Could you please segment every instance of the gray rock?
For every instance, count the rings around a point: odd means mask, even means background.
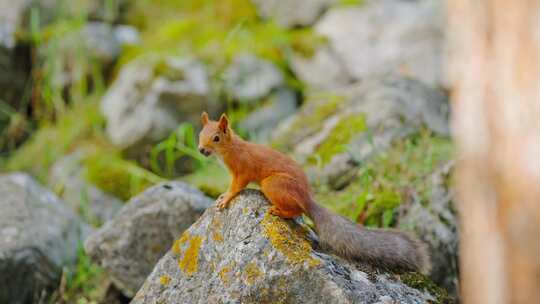
[[[277,126],[279,122],[293,114],[296,110],[297,104],[295,93],[289,89],[284,88],[280,88],[268,97],[269,100],[256,110],[250,113],[245,119],[240,122],[239,126],[243,129],[250,131],[252,140],[255,139],[260,142],[265,142],[268,138],[272,130]]]
[[[48,180],[50,187],[56,191],[66,203],[75,211],[87,222],[98,226],[113,218],[114,215],[119,211],[122,206],[122,202],[116,198],[109,195],[101,191],[101,190],[85,181],[84,174],[84,168],[82,162],[85,157],[85,152],[80,150],[68,155],[54,163],[51,167]]]
[[[444,6],[442,1],[434,0],[407,1],[401,0],[371,0],[360,6],[354,7],[337,7],[328,11],[315,26],[316,32],[327,37],[329,41],[330,55],[315,54],[312,60],[307,59],[301,66],[307,66],[312,73],[308,74],[300,68],[296,73],[307,83],[314,86],[320,85],[318,79],[313,80],[311,74],[326,74],[330,62],[340,62],[331,69],[333,75],[349,75],[358,80],[377,74],[384,74],[390,72],[416,78],[429,84],[447,86],[448,82],[443,71],[444,48]],[[335,56],[335,59],[320,59],[326,56]],[[345,83],[340,78],[334,86]],[[317,52],[329,52],[323,49]]]
[[[107,271],[115,285],[127,296],[132,297],[151,272],[155,264],[170,247],[175,239],[196,220],[200,215],[212,202],[199,191],[181,182],[167,182],[152,187],[134,198],[124,206],[116,216],[88,238],[85,243],[85,248],[92,260],[100,265]]]
[[[107,133],[114,144],[125,148],[146,142],[154,142],[163,138],[176,128],[181,122],[190,122],[198,125],[200,113],[205,110],[212,114],[219,106],[211,97],[211,90],[206,70],[200,62],[192,60],[173,57],[162,58],[154,56],[139,58],[124,66],[117,78],[104,96],[101,103],[101,109],[107,120]]]
[[[407,199],[400,207],[397,218],[398,226],[404,229],[411,229],[425,241],[429,246],[432,264],[431,279],[438,284],[448,290],[449,294],[457,298],[459,289],[458,280],[459,275],[458,270],[458,241],[457,212],[453,203],[454,193],[446,184],[454,165],[454,161],[450,161],[440,167],[432,173],[430,177],[433,184],[429,207],[422,205],[418,196],[414,191],[409,194]]]
[[[305,26],[313,24],[322,13],[331,5],[337,2],[337,0],[251,0],[257,7],[258,13],[263,17],[273,19],[279,24],[284,27]]]
[[[349,263],[342,259],[313,248],[313,233],[298,221],[280,219],[267,213],[268,203],[260,192],[248,189],[238,196],[227,210],[222,212],[210,207],[202,217],[179,238],[168,253],[162,258],[131,303],[284,303],[374,303],[384,301],[394,303],[424,303],[438,301],[429,291],[411,288],[400,281],[399,276],[373,269],[366,265]]]
[[[39,185],[30,177],[21,173],[14,173],[0,176],[0,211],[0,266],[0,303],[41,303],[58,286],[62,272],[62,267],[71,265],[76,261],[78,245],[89,231],[87,226],[52,193]]]
[[[284,84],[284,77],[282,73],[273,63],[250,54],[243,54],[236,57],[232,63],[225,72],[225,86],[227,93],[234,98],[242,102],[252,102],[262,98],[269,94],[271,90]]]
[[[312,88],[325,89],[332,89],[351,83],[353,78],[346,69],[344,64],[334,51],[329,46],[325,45],[318,48],[312,56],[308,58],[298,54],[292,53],[289,59],[290,60],[291,68],[297,77],[307,84]]]
[[[273,135],[274,140],[287,148],[291,149],[299,156],[304,158],[315,153],[317,149],[328,137],[332,135],[335,127],[344,119],[348,119],[364,115],[367,131],[361,132],[351,138],[347,146],[347,151],[340,155],[347,155],[335,158],[340,164],[331,161],[328,170],[333,170],[342,166],[344,162],[360,162],[365,160],[376,152],[387,148],[394,139],[406,136],[417,130],[423,124],[437,134],[449,135],[448,117],[449,113],[447,96],[442,92],[430,87],[419,81],[392,75],[379,76],[368,80],[322,94],[317,95],[307,102],[289,122],[282,125]],[[336,172],[329,175],[339,175],[343,172]]]

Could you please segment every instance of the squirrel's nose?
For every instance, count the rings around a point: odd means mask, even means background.
[[[210,154],[210,151],[205,149],[201,147],[199,147],[199,152],[204,155],[207,156],[211,155]]]

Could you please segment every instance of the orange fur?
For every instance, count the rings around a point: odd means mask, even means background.
[[[209,121],[207,114],[202,113],[201,120],[204,126],[199,137],[199,148],[217,154],[222,160],[228,169],[232,177],[232,182],[227,192],[220,197],[218,204],[218,208],[225,208],[236,195],[251,182],[259,184],[262,191],[274,206],[271,213],[286,218],[292,218],[303,213],[311,196],[311,192],[307,178],[302,170],[293,160],[281,153],[265,146],[252,143],[243,140],[234,133],[228,124],[228,119],[223,114],[219,121]],[[219,137],[219,141],[215,142],[214,137]]]

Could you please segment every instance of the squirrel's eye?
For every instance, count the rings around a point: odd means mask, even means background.
[[[219,142],[220,139],[219,136],[215,135],[217,136],[214,136],[213,141],[215,142]]]

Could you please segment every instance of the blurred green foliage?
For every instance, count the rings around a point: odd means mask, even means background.
[[[321,187],[316,194],[317,201],[338,213],[346,216],[354,221],[363,220],[367,226],[378,227],[387,227],[392,226],[396,210],[407,197],[409,191],[414,191],[423,204],[428,204],[433,190],[433,182],[430,177],[434,170],[449,161],[452,155],[452,144],[449,138],[436,136],[425,130],[417,134],[394,142],[390,149],[380,153],[370,160],[360,166],[356,177],[351,184],[340,190],[332,190]]]

